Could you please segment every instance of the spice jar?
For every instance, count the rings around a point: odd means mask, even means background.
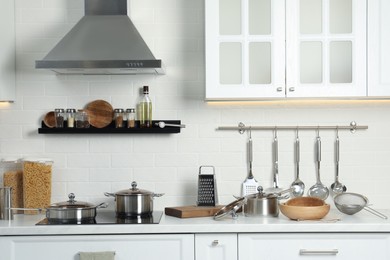
[[[68,128],[72,128],[74,127],[75,117],[76,110],[74,109],[68,109],[66,110],[67,122],[67,126]]]
[[[115,126],[116,128],[120,128],[123,127],[124,115],[124,110],[122,109],[114,109],[114,116]]]
[[[134,128],[135,126],[135,109],[133,108],[129,108],[131,109],[126,109],[127,126],[127,128]]]
[[[56,128],[63,128],[64,126],[64,121],[65,113],[64,109],[55,109],[55,122]]]
[[[89,118],[88,114],[83,110],[78,110],[75,115],[75,120],[76,128],[88,128],[90,127]]]

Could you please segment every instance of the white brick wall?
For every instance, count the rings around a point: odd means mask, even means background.
[[[241,135],[234,131],[215,131],[219,125],[236,125],[241,121],[248,125],[344,125],[355,119],[359,124],[367,124],[370,129],[352,134],[347,131],[340,131],[341,155],[340,178],[348,187],[349,191],[364,193],[377,208],[389,207],[390,159],[390,102],[384,101],[369,102],[313,101],[269,102],[241,104],[209,104],[204,102],[204,7],[203,0],[131,0],[129,6],[130,16],[156,56],[162,58],[167,68],[167,76],[59,76],[47,71],[34,70],[34,60],[42,58],[65,33],[83,16],[83,0],[17,0],[17,99],[14,104],[0,107],[0,153],[2,157],[13,155],[20,157],[29,156],[50,157],[54,159],[53,180],[53,201],[63,200],[69,192],[74,192],[78,198],[96,202],[113,201],[102,194],[106,191],[113,192],[130,187],[130,182],[135,179],[141,188],[166,193],[155,201],[155,207],[160,210],[167,206],[195,204],[198,169],[200,165],[215,165],[217,173],[218,187],[221,203],[229,203],[240,191],[241,184],[247,174],[246,149],[247,134]],[[90,101],[102,98],[112,103],[114,107],[135,107],[140,87],[146,84],[150,86],[155,109],[155,119],[180,119],[188,126],[178,135],[38,135],[37,130],[44,114],[57,107],[81,108]],[[252,135],[254,142],[254,174],[264,187],[271,186],[272,160],[272,131],[254,131]],[[294,159],[293,155],[294,131],[280,131],[278,135],[280,146],[280,180],[282,186],[287,187],[294,180]],[[315,131],[301,131],[301,177],[309,188],[315,181],[314,147]],[[322,181],[329,186],[334,180],[334,131],[322,131],[323,156],[322,161]]]

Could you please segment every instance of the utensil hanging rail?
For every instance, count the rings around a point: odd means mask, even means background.
[[[272,126],[246,126],[241,122],[236,126],[220,126],[216,129],[218,130],[238,130],[240,134],[242,134],[247,130],[276,130],[274,129],[281,130],[335,130],[349,130],[353,133],[357,130],[363,130],[368,129],[368,125],[359,125],[354,121],[352,121],[349,126],[345,125],[331,125],[327,126],[321,125],[311,125],[301,126],[297,125],[293,126],[280,126],[276,125]]]

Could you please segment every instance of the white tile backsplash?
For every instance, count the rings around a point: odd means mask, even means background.
[[[165,192],[164,196],[155,200],[155,207],[160,210],[167,206],[195,205],[199,165],[215,165],[221,204],[231,202],[240,192],[242,182],[248,174],[246,148],[247,134],[240,135],[237,131],[217,131],[218,126],[235,126],[240,122],[250,125],[347,125],[354,119],[358,124],[368,125],[370,129],[355,132],[340,131],[341,146],[340,161],[340,180],[348,186],[348,190],[363,193],[376,208],[389,207],[390,193],[390,146],[389,127],[390,102],[386,101],[281,101],[234,103],[208,103],[204,101],[204,0],[167,0],[163,1],[145,0],[130,0],[128,5],[133,21],[156,57],[163,59],[168,74],[162,76],[144,75],[101,75],[97,76],[77,75],[57,75],[51,72],[34,69],[34,60],[42,58],[77,21],[83,15],[83,0],[16,0],[17,21],[16,28],[17,50],[17,99],[14,104],[0,107],[0,156],[33,156],[53,158],[53,201],[64,200],[69,192],[74,192],[79,199],[98,202],[111,200],[103,196],[104,191],[114,192],[130,187],[131,180],[136,180],[140,188],[158,192]],[[55,108],[81,108],[94,99],[105,99],[115,107],[135,107],[140,89],[144,85],[150,85],[154,107],[154,118],[159,119],[180,119],[186,126],[180,134],[164,135],[109,135],[38,135],[37,130],[44,115]],[[272,184],[272,131],[252,131],[254,146],[253,171],[256,179],[266,188]],[[288,187],[295,177],[294,154],[295,131],[279,131],[280,186]],[[314,143],[316,132],[303,130],[299,132],[301,140],[301,177],[308,189],[315,181]],[[333,182],[335,168],[334,163],[334,131],[321,131],[322,145],[321,179],[327,186]]]

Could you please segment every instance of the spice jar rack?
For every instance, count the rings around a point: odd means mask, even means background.
[[[66,127],[60,128],[48,128],[42,120],[41,127],[37,129],[39,134],[169,134],[180,133],[182,127],[169,126],[169,124],[176,125],[180,125],[182,121],[178,120],[154,120],[152,128],[139,128],[139,121],[136,121],[136,126],[133,128],[121,127],[123,128],[115,128],[115,122],[112,122],[109,126],[102,128],[98,128],[91,126],[88,128],[70,128]],[[166,126],[162,128],[158,126],[158,122],[165,122]]]

